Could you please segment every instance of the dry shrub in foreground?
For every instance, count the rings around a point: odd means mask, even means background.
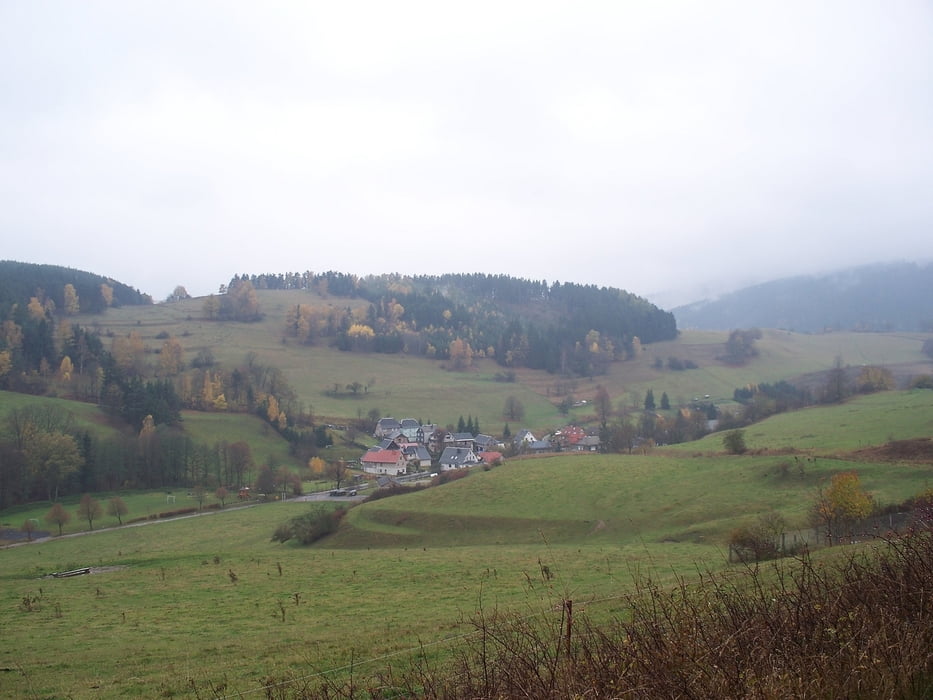
[[[398,672],[389,669],[372,682],[342,685],[320,678],[299,685],[281,684],[268,697],[341,698],[365,697],[494,698],[761,698],[824,697],[919,698],[933,694],[933,535],[926,530],[887,540],[870,549],[855,549],[825,565],[805,557],[764,568],[750,567],[729,575],[704,575],[694,582],[683,581],[673,591],[643,579],[625,599],[626,617],[599,626],[576,610],[570,625],[567,601],[548,616],[525,616],[483,612],[472,621],[476,631],[455,654],[454,662],[439,669],[422,659],[413,670]]]

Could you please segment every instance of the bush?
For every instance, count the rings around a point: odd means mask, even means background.
[[[183,515],[187,515],[197,513],[199,509],[196,507],[185,507],[172,510],[159,512],[155,516],[161,519],[162,518],[169,518]]]
[[[933,563],[933,536],[926,534],[889,540],[876,550],[859,550],[831,562],[813,564],[806,555],[774,574],[756,566],[724,575],[706,574],[697,585],[684,580],[672,590],[642,578],[636,581],[637,590],[616,605],[626,612],[609,622],[598,623],[574,608],[571,632],[569,600],[551,607],[557,612],[547,616],[479,610],[470,620],[477,634],[465,636],[450,665],[440,669],[426,661],[405,672],[390,667],[380,678],[381,685],[397,691],[393,696],[460,699],[498,697],[631,697],[654,698],[692,697],[765,698],[794,697],[929,697],[933,679],[933,579],[928,574]],[[311,688],[300,697],[337,697]]]
[[[745,453],[747,449],[744,437],[744,431],[739,429],[728,431],[723,437],[722,442],[724,447],[728,453],[736,455]]]
[[[454,469],[440,472],[437,477],[432,478],[432,485],[440,485],[458,480],[459,479],[468,477],[470,473],[470,469]]]
[[[779,557],[780,553],[773,537],[762,528],[757,526],[743,526],[733,531],[729,539],[731,552],[742,562],[760,561]]]
[[[340,522],[346,513],[345,509],[341,508],[332,511],[319,506],[304,514],[293,518],[286,523],[279,525],[274,532],[271,539],[276,542],[285,542],[293,538],[303,545],[309,545],[336,531]]]
[[[928,389],[933,389],[933,375],[926,374],[916,377],[911,383],[911,388]]]
[[[425,487],[421,485],[400,485],[396,485],[378,489],[369,495],[365,500],[368,502],[375,501],[394,496],[417,492],[423,490]]]

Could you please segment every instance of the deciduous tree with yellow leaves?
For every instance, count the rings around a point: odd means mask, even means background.
[[[63,295],[64,303],[64,309],[66,314],[71,315],[78,313],[80,306],[78,294],[73,284],[68,283],[64,285]]]
[[[458,337],[449,344],[448,352],[451,363],[451,368],[458,371],[464,370],[471,366],[473,361],[474,351],[468,342]]]
[[[829,487],[821,492],[814,510],[814,517],[818,525],[825,527],[827,535],[832,539],[837,538],[847,533],[851,534],[852,527],[856,522],[870,516],[874,507],[874,500],[861,486],[858,474],[854,471],[846,471],[833,474]]]
[[[174,337],[170,337],[164,341],[159,354],[159,364],[158,375],[165,377],[171,377],[180,373],[184,366],[183,353],[183,349],[179,341]]]

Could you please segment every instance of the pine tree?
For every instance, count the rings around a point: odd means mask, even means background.
[[[644,403],[644,407],[646,411],[654,411],[656,406],[653,391],[652,389],[648,389],[645,398]]]

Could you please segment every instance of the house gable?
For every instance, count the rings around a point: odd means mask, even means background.
[[[377,438],[381,438],[389,436],[392,433],[401,430],[401,424],[395,419],[391,417],[384,418],[380,418],[376,425],[373,435]]]
[[[405,473],[407,469],[407,462],[404,454],[402,450],[377,449],[370,450],[364,454],[360,461],[364,472],[380,475],[379,474],[399,475]]]
[[[461,447],[446,447],[443,452],[439,460],[439,465],[442,470],[446,470],[457,469],[467,467],[480,462],[479,458],[471,448]]]

